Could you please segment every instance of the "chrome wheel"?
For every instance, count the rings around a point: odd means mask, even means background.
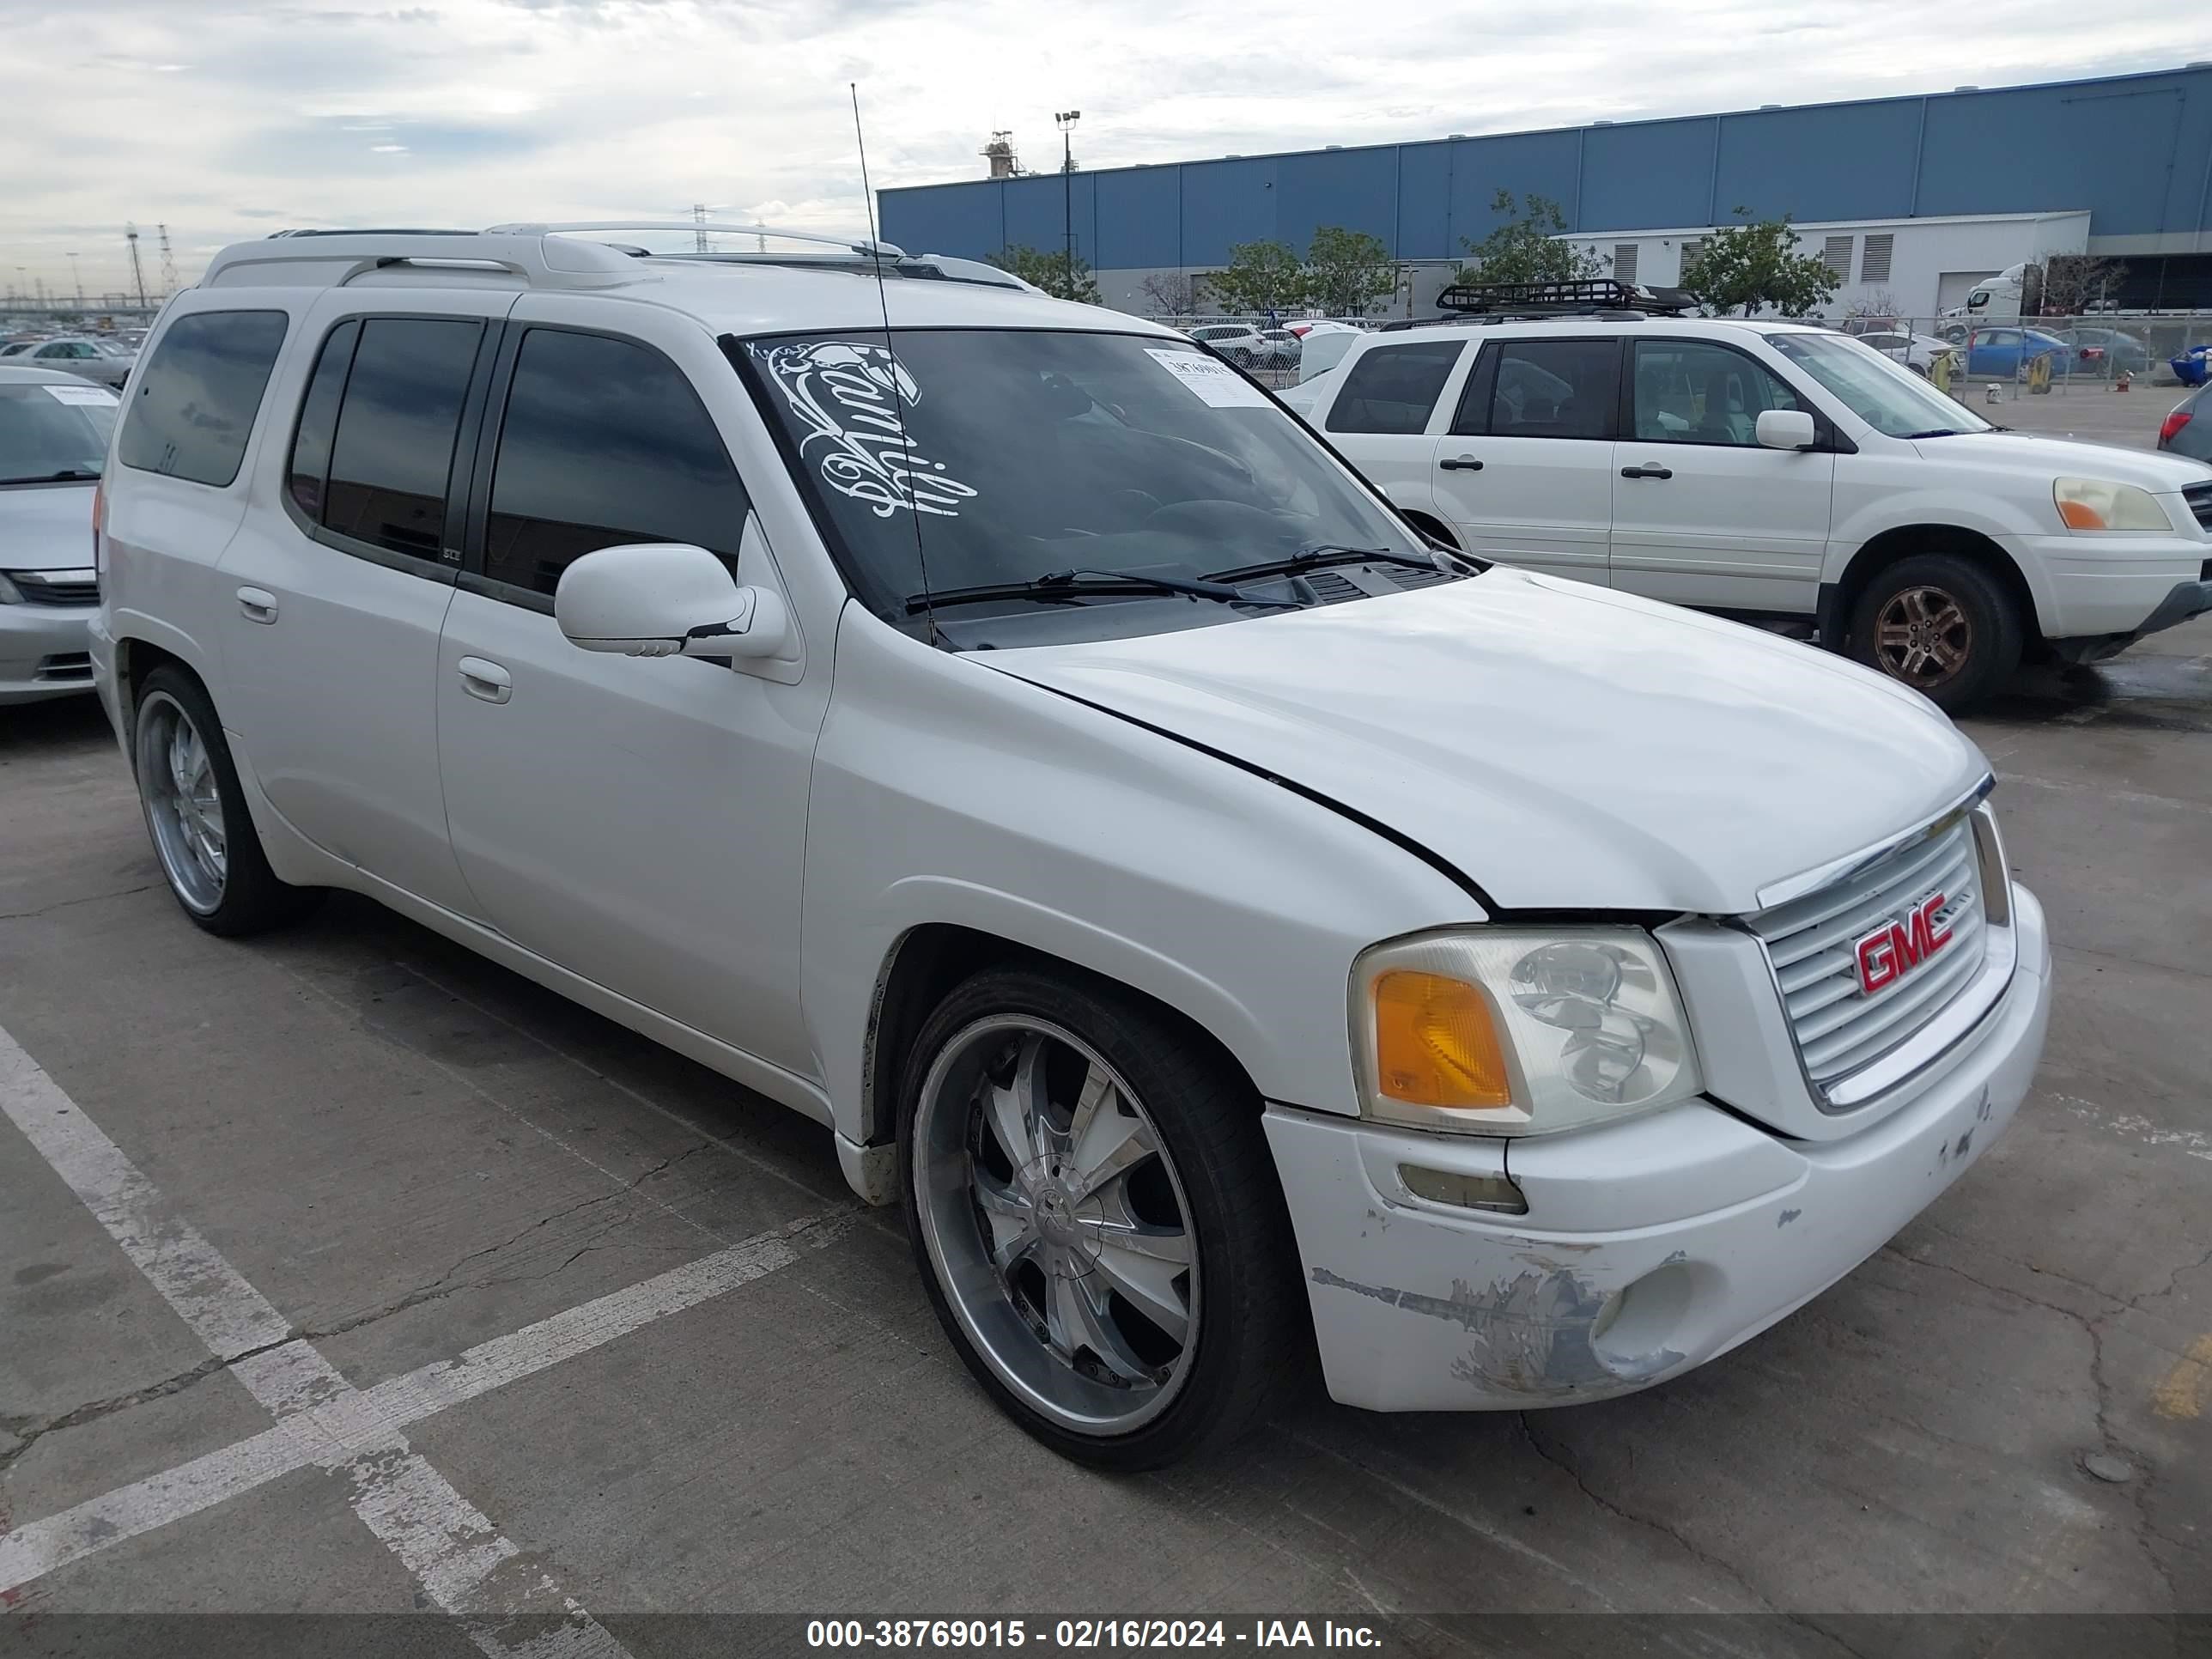
[[[188,908],[198,915],[210,915],[221,904],[228,879],[228,854],[220,785],[207,744],[188,712],[165,691],[150,691],[140,706],[135,741],[138,785],[155,850],[172,887]]]
[[[1941,588],[1923,586],[1904,588],[1884,604],[1876,619],[1875,653],[1881,667],[1893,678],[1923,691],[1951,678],[1966,665],[1973,646],[1972,624],[1956,599]]]
[[[945,1042],[922,1083],[913,1123],[912,1174],[923,1243],[959,1327],[993,1372],[1025,1403],[1060,1427],[1091,1437],[1125,1434],[1157,1418],[1182,1388],[1196,1351],[1202,1304],[1194,1232],[1182,1183],[1152,1120],[1124,1080],[1092,1047],[1068,1030],[1029,1016],[1001,1015],[975,1021]]]

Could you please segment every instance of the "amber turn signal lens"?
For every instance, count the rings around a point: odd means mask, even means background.
[[[2065,500],[2058,502],[2058,510],[2062,520],[2069,528],[2078,530],[2103,530],[2108,527],[2106,519],[2094,507],[2080,500]]]
[[[1413,970],[1392,970],[1377,976],[1373,986],[1377,1082],[1381,1093],[1401,1103],[1443,1108],[1498,1109],[1512,1105],[1509,1071],[1486,1001],[1474,986],[1448,976]]]

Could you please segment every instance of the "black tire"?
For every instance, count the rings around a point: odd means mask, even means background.
[[[1139,997],[1089,978],[1018,967],[985,969],[952,990],[926,1023],[902,1065],[899,1105],[900,1186],[915,1260],[939,1323],[980,1386],[1026,1431],[1066,1458],[1103,1469],[1133,1473],[1229,1444],[1259,1423],[1285,1376],[1304,1375],[1311,1345],[1291,1227],[1261,1124],[1261,1101],[1243,1074]],[[916,1173],[926,1167],[915,1128],[924,1087],[942,1056],[956,1053],[977,1023],[1007,1018],[1042,1022],[1079,1037],[1126,1081],[1163,1142],[1188,1213],[1200,1289],[1190,1361],[1164,1409],[1127,1433],[1073,1431],[1039,1411],[1001,1379],[956,1315],[927,1242]]]
[[[1879,572],[1860,595],[1853,611],[1845,648],[1855,659],[1920,691],[1948,714],[1957,714],[1973,708],[2007,684],[2020,665],[2024,649],[2025,625],[2016,602],[1996,577],[1973,561],[1954,554],[1931,553],[1910,556]],[[1929,661],[1929,651],[1953,658],[1948,663]]]
[[[131,751],[143,810],[167,886],[186,915],[203,930],[223,937],[243,937],[294,921],[319,904],[325,891],[284,884],[270,869],[260,846],[216,710],[198,679],[181,668],[167,665],[155,668],[135,688]],[[211,896],[204,890],[196,897],[173,866],[157,820],[162,813],[141,750],[153,721],[173,720],[173,711],[179,711],[204,746],[206,761],[215,780],[227,866]]]

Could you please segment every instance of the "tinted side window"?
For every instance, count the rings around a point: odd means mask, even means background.
[[[313,522],[320,523],[340,401],[362,327],[358,320],[342,324],[326,337],[304,397],[288,471],[287,488],[295,503]]]
[[[1601,439],[1612,436],[1618,392],[1620,348],[1613,340],[1529,340],[1498,343],[1498,362],[1490,398],[1488,431],[1494,436]]]
[[[496,450],[486,539],[485,575],[550,596],[566,565],[586,552],[625,543],[690,543],[735,559],[750,501],[713,422],[682,371],[658,352],[633,342],[536,328],[525,336],[518,355]]]
[[[364,320],[343,391],[331,452],[323,522],[330,530],[393,552],[437,561],[441,550],[448,482],[462,407],[483,325],[472,319],[374,318]]]
[[[1633,416],[1635,434],[1638,441],[1746,447],[1755,446],[1757,416],[1768,410],[1797,410],[1800,403],[1783,383],[1749,357],[1730,349],[1707,343],[1639,341],[1635,344]]]
[[[179,319],[165,332],[143,372],[125,416],[118,455],[122,465],[222,488],[234,482],[270,375],[287,331],[289,319],[282,311],[204,312]]]
[[[1398,434],[1423,433],[1440,392],[1466,344],[1462,341],[1440,341],[1381,347],[1369,350],[1355,362],[1328,416],[1328,430],[1340,432]]]

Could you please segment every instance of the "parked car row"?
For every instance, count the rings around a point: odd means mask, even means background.
[[[1260,322],[1199,325],[1184,331],[1187,337],[1201,342],[1242,368],[1255,369],[1299,369],[1308,374],[1320,371],[1307,366],[1319,358],[1319,368],[1334,365],[1341,350],[1316,349],[1323,341],[1337,337],[1355,337],[1364,331],[1358,325],[1337,319],[1296,319],[1276,326]]]
[[[127,379],[137,357],[137,350],[118,341],[90,337],[67,337],[52,339],[16,341],[0,347],[0,363],[61,369],[89,381],[119,388]]]
[[[857,1194],[902,1206],[922,1290],[978,1385],[1028,1432],[1073,1458],[1123,1469],[1158,1464],[1257,1422],[1310,1347],[1337,1400],[1379,1410],[1519,1409],[1607,1399],[1680,1375],[1779,1320],[1879,1249],[1999,1137],[2030,1085],[2051,1005],[2043,911],[2007,869],[1985,757],[1909,684],[2025,622],[1995,561],[2016,556],[2086,631],[2138,630],[2136,597],[2212,532],[2177,523],[2193,464],[1995,435],[1883,356],[1833,334],[1771,324],[1581,322],[1366,334],[1304,392],[1315,428],[1191,338],[948,260],[650,257],[526,225],[473,235],[357,232],[230,249],[163,313],[112,441],[92,526],[101,589],[89,649],[165,881],[195,924],[240,936],[301,919],[323,888],[360,891],[821,1123]],[[1865,542],[1868,523],[1827,518],[1829,496],[1986,507],[1988,546],[1889,534],[1874,566],[1826,573],[1822,549]],[[1805,603],[1870,619],[1866,668],[1660,601]],[[2121,541],[2134,577],[2091,582]]]

